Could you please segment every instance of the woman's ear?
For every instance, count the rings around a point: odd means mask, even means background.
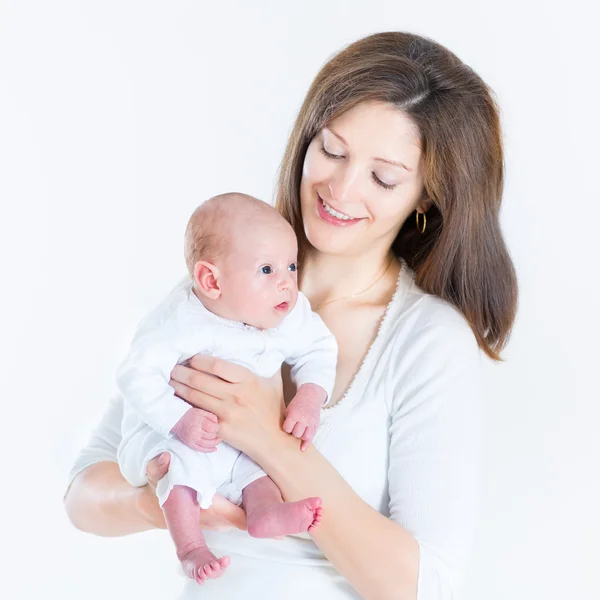
[[[199,292],[208,298],[213,299],[219,298],[222,293],[219,284],[219,279],[220,275],[219,270],[214,264],[204,261],[198,261],[194,266],[194,282]]]
[[[428,211],[432,204],[432,200],[426,197],[419,201],[416,207],[417,212],[425,213]]]

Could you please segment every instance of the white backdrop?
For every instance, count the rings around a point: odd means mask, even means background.
[[[486,492],[479,542],[463,600],[599,599],[600,587],[596,577],[600,532],[599,435],[598,275],[600,200],[596,178],[599,168],[598,47],[591,5],[569,1],[567,14],[559,3],[508,0],[494,5],[465,0],[402,3],[397,1],[205,2],[106,0],[98,2],[0,0],[0,259],[1,263],[0,360],[2,393],[1,598],[174,598],[181,583],[168,534],[159,532],[106,540],[76,531],[66,517],[61,501],[70,464],[113,391],[113,372],[136,322],[183,275],[182,234],[189,214],[202,199],[221,191],[240,190],[271,200],[276,171],[293,119],[313,76],[332,53],[361,36],[380,30],[406,30],[430,36],[453,50],[492,86],[501,102],[507,154],[507,183],[502,220],[520,280],[520,312],[504,365],[488,365],[486,404],[489,416]]]

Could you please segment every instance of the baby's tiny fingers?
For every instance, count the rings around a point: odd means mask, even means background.
[[[306,426],[303,424],[298,422],[294,427],[292,434],[293,436],[297,438],[301,438],[304,433]]]
[[[302,439],[307,441],[307,443],[311,441],[313,437],[315,432],[315,428],[312,426],[307,426],[305,431],[302,437]]]
[[[196,445],[196,449],[202,451],[213,448],[219,443],[221,442],[221,438],[214,438],[216,439],[208,440],[202,439],[197,442]]]
[[[284,431],[288,433],[292,433],[292,431],[297,423],[297,421],[291,417],[287,417],[282,427]]]
[[[204,418],[201,423],[201,427],[204,431],[209,432],[217,432],[219,429],[219,424],[206,418]]]

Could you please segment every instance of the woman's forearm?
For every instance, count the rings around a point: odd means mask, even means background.
[[[283,432],[275,439],[272,448],[266,448],[255,459],[279,487],[285,500],[294,501],[310,496],[318,496],[322,499],[324,511],[321,523],[311,534],[315,542],[335,567],[366,600],[416,600],[419,562],[419,547],[414,537],[401,526],[379,513],[358,496],[329,462],[311,445],[303,452],[299,451],[300,442]]]
[[[128,483],[122,475],[117,464],[109,461],[103,461],[90,466],[76,476],[65,495],[64,501],[68,516],[74,526],[86,532],[109,537],[126,535],[165,526],[161,511],[156,501],[156,497],[147,486],[135,487]]]

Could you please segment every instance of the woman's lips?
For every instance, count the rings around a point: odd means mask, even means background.
[[[320,218],[326,222],[333,225],[340,227],[345,227],[350,226],[357,223],[363,219],[359,218],[355,218],[350,220],[345,220],[339,219],[330,214],[325,211],[321,197],[317,194],[318,199],[317,206],[317,211]]]

